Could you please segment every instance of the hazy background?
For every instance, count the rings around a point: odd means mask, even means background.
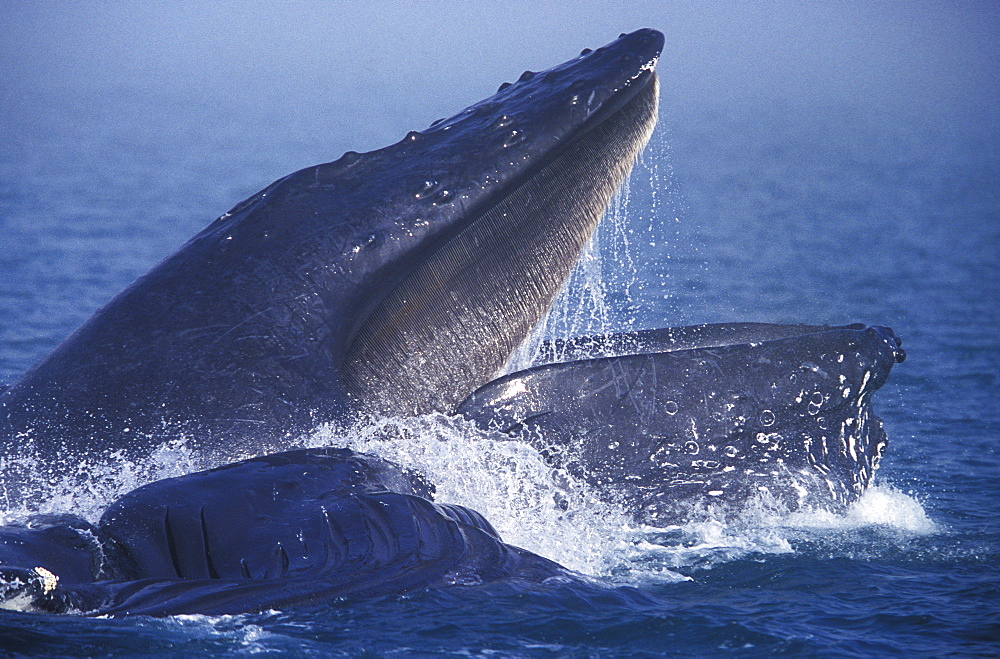
[[[998,297],[998,125],[1000,4],[993,2],[495,2],[0,2],[0,274],[1,380],[10,380],[39,358],[111,296],[235,203],[292,170],[337,158],[344,151],[377,149],[477,101],[525,69],[542,70],[639,27],[656,27],[667,35],[661,62],[661,121],[633,186],[631,253],[650,289],[634,299],[643,325],[733,320],[844,322],[859,320],[918,326],[912,293],[955,299],[937,283],[915,283],[898,296],[870,284],[888,278],[920,277],[909,254],[940,242],[963,271],[940,273],[936,282],[976,282],[986,300]],[[845,274],[808,272],[799,266],[820,249]],[[976,231],[955,230],[954,218],[971,214]],[[949,211],[941,199],[965,200]]]
[[[418,125],[452,110],[451,96],[478,100],[524,68],[541,69],[639,27],[656,27],[668,35],[661,68],[667,102],[735,102],[746,97],[771,98],[799,103],[847,102],[899,109],[948,109],[985,113],[995,108],[999,78],[997,54],[1000,8],[994,2],[764,2],[742,3],[692,2],[23,2],[4,0],[0,33],[5,99],[30,93],[70,93],[140,86],[166,90],[188,89],[199,95],[215,89],[220,100],[233,96],[249,110],[275,104],[323,106],[323,98],[376,116],[390,110]]]
[[[823,526],[800,542],[781,526],[733,538],[744,560],[720,549],[734,531],[673,538],[685,546],[640,555],[641,572],[695,562],[693,583],[638,582],[659,604],[638,612],[607,597],[561,599],[560,591],[495,593],[444,606],[437,596],[207,622],[4,617],[0,635],[31,653],[157,652],[230,653],[236,648],[354,655],[417,648],[439,653],[594,654],[676,653],[713,656],[724,652],[899,655],[996,654],[1000,538],[1000,203],[999,2],[442,2],[60,2],[0,0],[0,384],[12,382],[107,300],[223,212],[282,175],[353,151],[379,148],[485,97],[526,69],[544,69],[645,25],[665,32],[660,123],[629,184],[628,199],[599,230],[611,324],[661,327],[699,322],[742,321],[887,324],[897,330],[909,354],[874,401],[891,441],[877,480],[903,492],[861,527]],[[561,535],[540,516],[527,525],[518,517],[518,528],[539,530],[527,548],[602,546],[575,531]],[[936,534],[913,537],[900,530],[915,510],[940,526]],[[566,306],[567,325],[591,318]],[[503,496],[469,500],[481,511]]]

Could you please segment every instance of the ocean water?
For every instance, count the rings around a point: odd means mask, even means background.
[[[461,423],[439,417],[392,422],[394,442],[374,428],[347,433],[324,427],[300,442],[347,445],[424,469],[437,483],[439,500],[470,505],[486,515],[508,542],[530,549],[591,577],[588,584],[471,586],[250,615],[107,619],[0,611],[0,652],[47,655],[345,655],[654,656],[666,654],[984,655],[1000,653],[1000,386],[1000,164],[996,118],[949,105],[914,108],[850,99],[800,101],[756,95],[684,102],[665,83],[661,124],[541,333],[551,337],[596,331],[732,321],[885,324],[902,336],[908,355],[874,399],[891,441],[872,490],[843,515],[804,512],[788,515],[762,505],[729,522],[706,518],[668,529],[640,528],[578,483],[555,479],[530,447],[480,436]],[[10,86],[0,100],[0,383],[14,381],[110,297],[239,200],[294,169],[397,139],[432,112],[453,113],[480,97],[418,95],[420,113],[389,105],[360,127],[354,105],[308,90],[246,102],[196,88],[143,84],[111,78],[65,86],[52,81]],[[192,469],[193,457],[177,446],[163,448],[151,462],[97,472],[86,491],[54,491],[48,508],[96,517],[111,498],[148,480]],[[555,494],[573,503],[566,512],[552,505]]]

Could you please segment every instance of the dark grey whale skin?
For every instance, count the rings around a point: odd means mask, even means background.
[[[96,528],[81,521],[35,519],[30,527],[0,526],[0,602],[25,595],[31,609],[46,612],[76,611],[94,615],[231,614],[321,604],[338,597],[363,599],[420,589],[511,580],[538,582],[555,577],[568,582],[580,578],[549,560],[503,542],[490,524],[478,513],[462,506],[433,504],[430,485],[418,475],[383,460],[344,449],[318,448],[277,453],[146,485],[119,498],[105,512]],[[45,588],[38,566],[60,577],[57,585]]]
[[[32,455],[54,475],[71,473],[83,454],[94,460],[118,451],[127,458],[139,458],[166,440],[184,438],[216,463],[288,447],[288,438],[364,408],[396,414],[448,411],[495,374],[549,306],[655,124],[658,88],[653,70],[664,36],[648,28],[624,36],[604,47],[537,74],[528,72],[493,96],[394,145],[365,154],[349,152],[336,161],[296,171],[237,205],[105,306],[0,396],[0,452],[11,459]],[[8,464],[4,480],[13,488],[21,476]]]
[[[71,477],[81,460],[140,458],[167,439],[184,438],[218,463],[243,452],[268,452],[322,421],[365,410],[403,414],[452,410],[466,395],[489,380],[547,310],[655,124],[658,88],[653,68],[664,39],[657,31],[641,30],[540,74],[526,73],[494,96],[397,144],[293,173],[237,206],[105,306],[42,362],[0,395],[0,433],[5,461],[2,489],[8,509],[28,502],[36,473]],[[460,506],[434,504],[427,483],[394,465],[344,449],[314,449],[273,454],[143,486],[113,502],[96,526],[74,517],[31,517],[25,524],[0,527],[0,605],[54,612],[73,610],[102,615],[236,613],[325,602],[336,597],[366,598],[420,588],[513,579],[536,581],[577,578],[553,562],[503,543],[482,515]]]
[[[884,384],[893,365],[906,357],[890,328],[855,325],[837,327],[741,323],[674,328],[578,339],[548,346],[546,358],[558,362],[507,375],[475,391],[457,410],[483,427],[532,443],[554,465],[586,480],[611,501],[625,505],[642,522],[662,526],[681,522],[708,506],[737,513],[745,503],[763,493],[790,510],[802,507],[840,508],[858,499],[870,484],[887,443],[881,420],[871,410],[872,395]]]
[[[458,410],[484,427],[532,442],[554,465],[590,482],[604,497],[629,507],[640,521],[661,526],[684,522],[705,505],[738,507],[764,490],[789,507],[842,505],[855,501],[869,484],[887,443],[884,431],[870,408],[871,396],[885,381],[893,365],[906,357],[890,329],[857,325],[837,327],[742,323],[665,329],[578,339],[549,346],[554,363],[501,377],[472,394]],[[549,560],[504,543],[481,514],[461,506],[433,504],[433,487],[421,475],[347,449],[320,448],[273,454],[146,485],[114,501],[95,528],[82,520],[37,518],[28,526],[0,526],[0,601],[19,599],[39,611],[62,612],[70,609],[97,615],[225,614],[317,604],[339,597],[361,599],[425,588],[506,580],[574,582],[581,578]],[[47,587],[39,567],[59,577],[58,585]]]
[[[692,507],[743,502],[764,490],[789,505],[850,503],[867,488],[886,444],[880,421],[870,410],[870,399],[904,355],[891,329],[862,326],[709,325],[576,339],[548,346],[550,364],[489,381],[548,307],[652,127],[656,108],[655,60],[663,43],[658,32],[644,29],[542,74],[531,74],[457,116],[385,149],[296,172],[243,202],[106,306],[46,359],[0,396],[0,425],[6,458],[33,450],[59,474],[85,454],[138,456],[167,439],[186,437],[214,457],[270,450],[320,422],[362,410],[402,414],[456,410],[485,427],[532,441],[553,464],[579,476],[650,524],[670,524],[690,517]],[[0,527],[0,603],[111,616],[239,613],[506,579],[575,581],[581,578],[549,560],[504,543],[481,514],[461,506],[434,504],[430,483],[395,465],[345,449],[314,449],[276,453],[146,485],[114,501],[96,526],[72,517],[34,517],[26,524]],[[7,471],[3,483],[7,497],[17,490],[16,473]]]

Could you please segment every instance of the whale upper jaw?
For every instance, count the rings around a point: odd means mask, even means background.
[[[442,189],[457,207],[442,210],[442,218],[457,210],[460,216],[430,227],[421,261],[399,271],[394,286],[371,298],[345,343],[344,371],[349,391],[379,411],[393,413],[451,412],[469,392],[470,383],[484,384],[501,369],[511,353],[547,311],[607,207],[652,132],[657,113],[658,82],[653,69],[662,39],[658,32],[639,31],[604,48],[544,72],[529,75],[447,121],[437,123],[419,139],[440,140],[473,148],[466,132],[486,137],[473,165],[481,170],[465,190]],[[420,213],[427,209],[409,204],[408,211]]]
[[[48,473],[71,473],[84,453],[96,460],[120,450],[132,457],[145,455],[164,441],[181,438],[216,461],[287,447],[289,439],[363,407],[398,414],[451,409],[500,370],[508,355],[545,312],[653,128],[657,107],[657,83],[653,69],[664,39],[658,31],[640,30],[549,70],[525,76],[484,101],[386,148],[303,169],[283,178],[233,208],[116,297],[0,397],[0,436],[9,439],[3,452],[13,457],[36,455]],[[20,479],[8,468],[8,483]]]

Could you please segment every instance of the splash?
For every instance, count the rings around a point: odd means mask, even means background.
[[[33,514],[75,514],[95,524],[108,505],[120,496],[150,482],[190,473],[205,467],[194,450],[190,448],[185,440],[175,440],[160,445],[145,460],[133,461],[118,452],[105,459],[84,459],[79,461],[72,472],[56,477],[52,476],[33,456],[20,459],[17,464],[3,465],[20,473],[23,483],[30,483],[30,490],[24,500],[35,502],[30,507],[5,505],[0,514],[0,524],[7,524]]]
[[[284,640],[283,636],[268,630],[258,624],[249,623],[247,615],[226,615],[214,616],[197,614],[193,615],[175,615],[162,621],[156,620],[149,624],[156,626],[162,626],[183,636],[195,639],[208,638],[219,644],[231,644],[239,648],[239,653],[254,654],[276,652],[275,648],[270,646],[275,642]]]
[[[601,501],[589,487],[563,471],[548,466],[536,450],[527,444],[482,431],[465,419],[433,414],[414,418],[381,418],[351,427],[328,426],[317,431],[306,441],[306,446],[337,446],[375,455],[425,474],[435,486],[436,502],[464,505],[479,511],[490,521],[506,542],[535,552],[583,574],[598,575],[606,571],[608,565],[616,561],[632,529],[629,516],[622,510]]]
[[[871,488],[856,502],[843,511],[804,509],[790,512],[766,498],[749,501],[738,517],[714,518],[711,511],[704,511],[694,519],[684,524],[661,529],[647,527],[638,532],[632,542],[632,551],[623,555],[623,560],[610,572],[615,576],[633,581],[647,582],[663,573],[687,572],[749,558],[789,554],[816,553],[854,557],[878,554],[882,548],[938,532],[939,528],[928,516],[918,501],[888,485],[881,484]]]
[[[836,531],[864,529],[881,529],[892,532],[916,536],[929,535],[940,531],[939,527],[926,513],[922,505],[914,498],[897,490],[888,484],[879,484],[868,489],[859,500],[850,506],[844,514],[838,515],[824,511],[814,511],[791,514],[786,521],[787,526],[795,528]]]
[[[937,531],[918,501],[883,484],[870,489],[858,502],[839,513],[816,509],[790,511],[765,495],[746,503],[739,514],[709,508],[693,511],[690,521],[663,529],[639,525],[626,511],[603,500],[595,489],[560,469],[551,468],[534,447],[503,435],[485,432],[464,419],[435,414],[413,418],[378,418],[351,427],[327,426],[310,435],[303,446],[338,446],[373,454],[422,473],[436,486],[435,501],[464,505],[483,513],[506,541],[556,561],[582,574],[614,581],[675,581],[686,578],[677,570],[705,568],[755,555],[777,555],[799,552],[803,543],[837,541],[847,529],[895,538],[900,534],[921,535]]]
[[[562,470],[550,467],[534,447],[502,435],[482,431],[465,419],[434,414],[411,418],[380,418],[349,426],[325,426],[299,440],[302,447],[337,446],[372,454],[423,473],[436,487],[435,501],[467,506],[483,513],[506,541],[546,557],[580,573],[615,583],[671,582],[688,579],[683,573],[756,556],[797,553],[821,547],[824,552],[853,555],[904,539],[935,533],[939,530],[918,501],[888,485],[875,485],[845,511],[801,510],[790,512],[763,496],[747,503],[736,517],[714,509],[695,510],[687,523],[663,528],[638,525],[624,509],[602,500],[596,490]],[[12,510],[1,515],[5,524],[29,512],[77,514],[93,522],[114,499],[146,483],[191,472],[205,467],[183,441],[161,445],[148,460],[138,464],[124,459],[113,465],[83,462],[73,475],[43,484],[47,494],[42,505],[35,511]]]

